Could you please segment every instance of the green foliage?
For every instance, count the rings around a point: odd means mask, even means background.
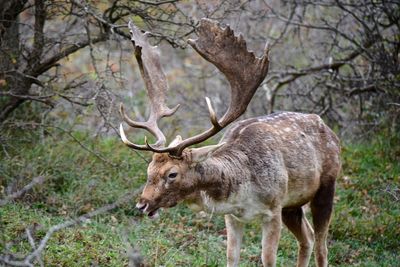
[[[399,199],[400,195],[400,136],[388,136],[387,133],[382,133],[372,142],[354,145],[347,145],[343,150],[343,177],[338,181],[335,214],[331,227],[332,242],[330,260],[342,266],[354,265],[369,266],[394,266],[399,262],[400,258],[397,252],[400,247],[400,228],[398,227],[400,215]]]
[[[49,227],[112,202],[145,182],[146,162],[134,152],[126,148],[119,140],[112,138],[93,138],[88,133],[74,132],[73,136],[85,146],[86,151],[68,135],[60,135],[49,131],[47,136],[39,142],[35,139],[10,145],[8,155],[2,154],[0,164],[0,184],[2,191],[1,199],[6,193],[7,187],[20,188],[36,176],[46,176],[46,182],[30,191],[21,199],[0,208],[0,251],[4,250],[6,245],[13,241],[11,252],[26,254],[31,248],[26,239],[20,238],[28,227],[39,226],[34,235],[36,240],[42,239]],[[59,231],[50,240],[43,256],[46,266],[123,266],[127,264],[125,233],[130,243],[141,251],[149,266],[225,266],[225,248],[226,236],[223,217],[195,214],[182,205],[162,212],[160,219],[153,221],[137,213],[134,208],[135,199],[110,213],[93,218],[84,224]],[[398,226],[400,215],[399,198],[400,170],[400,136],[387,136],[384,132],[371,143],[346,145],[343,149],[343,176],[338,179],[335,212],[330,229],[329,258],[331,266],[396,266],[400,260],[398,252],[400,231]],[[260,266],[261,239],[260,226],[255,223],[247,225],[242,249],[241,266]],[[278,253],[278,266],[295,266],[297,248],[295,238],[284,227]],[[105,158],[106,162],[86,150],[91,150]]]

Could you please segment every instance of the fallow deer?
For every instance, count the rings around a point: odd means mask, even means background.
[[[283,222],[294,235],[299,244],[297,266],[308,266],[313,247],[315,252],[317,266],[327,266],[327,236],[332,210],[335,187],[335,180],[341,168],[339,140],[330,128],[327,127],[318,115],[284,112],[237,122],[226,132],[219,144],[197,148],[188,148],[204,141],[219,132],[239,117],[246,109],[255,92],[267,74],[269,62],[267,47],[260,58],[247,50],[245,41],[241,35],[235,36],[229,26],[223,27],[210,19],[202,19],[197,29],[198,39],[187,41],[202,57],[216,66],[225,76],[229,82],[231,91],[230,105],[225,114],[218,119],[209,99],[206,98],[212,127],[204,132],[184,140],[178,135],[167,147],[165,136],[157,125],[158,119],[174,114],[179,106],[171,109],[166,106],[165,100],[168,87],[166,78],[161,68],[158,48],[150,45],[147,40],[148,33],[143,34],[135,25],[129,24],[136,57],[150,100],[151,110],[149,119],[145,122],[132,121],[126,114],[121,103],[120,113],[126,123],[133,127],[146,129],[156,137],[157,141],[151,145],[145,137],[145,144],[141,145],[130,142],[125,135],[122,123],[120,127],[120,135],[125,144],[133,149],[154,151],[152,159],[147,171],[148,176],[146,185],[137,204],[137,208],[152,218],[157,216],[159,208],[169,208],[184,200],[188,201],[197,208],[225,215],[227,234],[227,266],[238,266],[241,242],[243,233],[243,224],[256,218],[262,222],[262,262],[264,266],[275,266],[277,249]],[[310,202],[314,231],[306,218],[302,206]]]

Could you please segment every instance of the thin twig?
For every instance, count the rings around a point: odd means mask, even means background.
[[[32,249],[36,249],[36,245],[34,240],[32,236],[29,228],[26,228],[26,234],[29,242],[32,248]],[[40,254],[36,259],[41,267],[44,267],[44,264],[40,256]]]

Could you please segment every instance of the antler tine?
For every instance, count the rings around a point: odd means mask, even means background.
[[[215,112],[212,106],[210,99],[207,97],[205,97],[207,105],[209,112],[210,118],[212,125],[216,128],[222,128],[222,127],[219,123]]]
[[[154,47],[149,44],[147,40],[148,32],[143,34],[131,21],[127,24],[130,30],[132,42],[135,48],[135,54],[143,80],[144,80],[150,102],[151,109],[149,119],[145,122],[138,122],[133,120],[128,117],[122,104],[120,106],[120,113],[126,123],[132,127],[145,129],[155,136],[157,140],[155,144],[151,145],[137,145],[130,142],[126,137],[121,124],[120,131],[121,137],[125,144],[132,148],[142,150],[149,150],[153,151],[153,147],[165,146],[166,140],[165,136],[159,128],[157,124],[159,119],[173,115],[179,107],[178,105],[171,109],[167,107],[165,103],[166,93],[168,89],[168,84],[160,63],[160,53],[157,47]]]
[[[171,157],[180,158],[184,149],[185,148],[193,144],[201,143],[217,133],[223,128],[218,121],[216,114],[211,104],[210,98],[206,97],[206,102],[208,107],[210,118],[211,124],[212,122],[213,127],[202,133],[193,137],[184,140],[178,144],[174,146],[159,148],[155,147],[151,145],[146,142],[147,149],[145,150],[150,150],[157,153],[169,153]],[[131,143],[127,146],[133,147]]]
[[[128,140],[124,131],[122,124],[120,124],[120,132],[121,138],[124,144],[125,144],[129,147],[133,149],[140,150],[151,150],[147,144],[145,145],[138,145],[133,143]],[[147,138],[145,138],[145,141],[147,141]]]

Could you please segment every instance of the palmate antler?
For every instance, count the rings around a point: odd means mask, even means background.
[[[200,25],[197,29],[199,37],[195,40],[188,40],[188,42],[203,58],[212,63],[223,73],[229,82],[231,90],[231,98],[229,108],[219,121],[211,105],[211,101],[206,97],[207,105],[209,110],[212,127],[206,131],[202,133],[184,140],[175,146],[169,147],[160,147],[165,144],[165,136],[160,132],[163,138],[158,140],[156,144],[151,145],[146,142],[146,145],[137,145],[130,142],[126,139],[122,126],[120,128],[122,140],[129,146],[135,149],[148,150],[158,153],[168,153],[174,157],[180,157],[185,148],[195,144],[201,143],[217,133],[244,113],[250,101],[258,87],[265,77],[268,71],[269,60],[268,59],[268,47],[266,47],[261,58],[256,57],[253,52],[249,52],[246,47],[246,43],[241,35],[235,36],[233,32],[229,27],[223,28],[217,22],[207,19],[202,19]],[[157,99],[163,105],[159,109],[163,111],[166,107],[164,103],[167,84],[163,73],[159,64],[159,60],[154,61],[148,60],[152,56],[145,56],[145,52],[142,48],[143,61],[136,51],[135,54],[142,71],[142,75],[145,80],[152,106],[152,114],[155,107],[152,105],[158,104]],[[141,44],[136,40],[145,41],[145,38],[141,38],[137,35],[138,31],[136,27],[130,25],[133,40],[137,51],[139,47],[145,46],[149,48],[149,44]],[[122,109],[121,113],[127,123],[133,127],[138,127],[147,129],[155,135],[155,131],[149,127],[144,127],[142,123],[132,122],[125,114]],[[159,93],[151,92],[148,84],[147,80],[155,80],[164,83],[159,87],[161,90]],[[176,111],[177,107],[167,112],[165,116],[171,115]],[[152,47],[146,51],[154,52],[156,48]],[[146,73],[145,69],[150,69],[154,70]],[[147,65],[155,65],[158,67],[151,67]],[[156,116],[157,120],[163,116]],[[143,68],[143,63],[148,67]],[[163,144],[160,140],[164,140]],[[159,131],[158,127],[155,128]]]
[[[150,46],[147,40],[148,33],[142,34],[138,28],[130,22],[128,25],[130,29],[132,42],[135,48],[135,56],[138,62],[141,74],[145,83],[150,101],[151,109],[149,120],[145,122],[137,122],[130,119],[125,112],[124,107],[121,102],[120,109],[120,113],[126,123],[132,127],[137,128],[142,128],[147,130],[154,135],[157,139],[156,143],[152,146],[161,146],[166,143],[166,139],[164,135],[157,125],[158,120],[163,117],[172,116],[180,106],[178,105],[172,109],[168,108],[165,103],[165,96],[168,89],[168,84],[160,63],[160,54],[157,47]],[[121,123],[120,130],[121,138],[125,144],[132,148],[140,150],[152,150],[148,145],[137,145],[132,143],[127,139]]]

